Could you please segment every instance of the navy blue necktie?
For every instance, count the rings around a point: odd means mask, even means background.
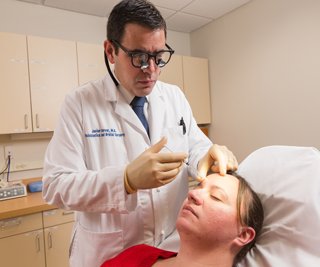
[[[149,137],[149,130],[147,121],[143,111],[144,105],[146,99],[145,95],[144,97],[139,97],[135,96],[131,103],[129,104],[131,104],[134,111],[142,123],[148,134]]]

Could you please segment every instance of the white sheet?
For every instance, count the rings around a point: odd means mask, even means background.
[[[265,219],[261,235],[257,241],[257,247],[249,253],[243,266],[260,267],[316,267],[320,266],[320,152],[314,148],[279,146],[272,146],[260,149],[254,152],[250,155],[240,164],[238,173],[247,179],[262,200],[265,212]]]

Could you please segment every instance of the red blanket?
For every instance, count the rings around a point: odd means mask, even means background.
[[[177,253],[163,250],[150,246],[144,244],[136,245],[124,251],[117,256],[111,259],[104,262],[101,267],[113,266],[114,267],[124,267],[122,266],[131,267],[149,267],[153,265],[159,257],[164,258],[169,258],[173,256],[177,255]]]

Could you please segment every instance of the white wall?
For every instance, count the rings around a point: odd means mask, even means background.
[[[319,120],[320,108],[319,104],[320,94],[320,0],[253,0],[242,7],[191,33],[191,56],[207,57],[209,61],[212,114],[212,123],[209,130],[211,139],[218,144],[224,144],[234,152],[240,162],[249,154],[258,148],[269,145],[313,146],[320,150],[320,125]]]
[[[57,9],[40,5],[12,0],[0,0],[0,31],[29,35],[91,43],[99,44],[103,45],[106,34],[106,27],[107,19],[99,17]],[[40,161],[44,159],[44,154],[47,146],[50,140],[49,138],[42,139],[18,140],[11,140],[11,135],[0,135],[0,173],[5,165],[4,152],[4,146],[10,145],[14,146],[15,157],[11,163],[29,162]],[[176,52],[176,54],[190,56],[190,34],[168,31],[167,36],[167,42]],[[10,180],[38,177],[42,177],[42,168],[36,170],[16,172],[10,174]],[[0,98],[1,96],[1,84],[0,86]],[[3,174],[0,178],[5,178]]]

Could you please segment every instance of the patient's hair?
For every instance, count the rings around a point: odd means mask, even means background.
[[[251,188],[250,184],[242,177],[234,172],[228,172],[229,175],[236,177],[239,181],[238,193],[237,200],[237,211],[239,223],[244,226],[252,227],[255,231],[255,236],[253,240],[249,243],[242,247],[239,253],[237,254],[233,263],[233,267],[234,267],[243,260],[245,256],[254,246],[258,235],[262,227],[264,219],[264,213],[262,204],[258,196],[255,191]]]

